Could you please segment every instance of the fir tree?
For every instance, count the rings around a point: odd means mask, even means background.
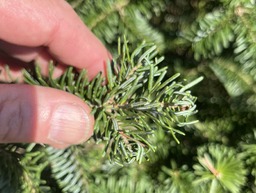
[[[98,1],[68,0],[83,20],[113,53],[115,59],[108,64],[107,84],[102,86],[104,79],[100,74],[90,82],[83,78],[86,72],[78,73],[70,67],[59,80],[51,77],[55,66],[50,67],[48,77],[43,77],[36,66],[34,72],[26,71],[24,75],[28,83],[52,87],[72,93],[83,99],[92,107],[96,122],[94,136],[89,142],[63,150],[59,150],[34,144],[0,144],[0,192],[75,192],[156,193],[168,192],[173,193],[238,193],[242,192],[251,193],[256,192],[256,110],[256,93],[255,34],[256,2],[252,0],[220,0],[216,1],[194,0],[178,0],[174,1],[158,0],[122,0]],[[123,37],[128,38],[118,42],[118,36]],[[144,41],[147,43],[137,44]]]

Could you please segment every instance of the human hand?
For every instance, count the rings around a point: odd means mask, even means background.
[[[4,69],[6,63],[10,65],[10,71],[13,77],[21,78],[21,68],[30,66],[32,61],[40,65],[43,73],[47,74],[49,60],[57,61],[58,64],[55,69],[55,76],[59,76],[65,68],[65,65],[72,65],[78,69],[87,68],[89,78],[93,77],[100,71],[105,72],[105,62],[112,57],[100,42],[86,27],[73,10],[64,0],[22,0],[0,0],[0,68],[1,72],[0,77],[0,81],[8,81],[8,76]],[[90,108],[80,99],[75,96],[68,93],[50,88],[20,84],[0,84],[0,143],[33,142],[48,144],[58,148],[63,148],[86,141],[91,136],[93,131],[94,119],[90,112]]]

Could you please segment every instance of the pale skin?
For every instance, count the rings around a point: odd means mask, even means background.
[[[21,84],[0,84],[0,143],[20,142],[25,143],[32,142],[48,144],[58,148],[65,148],[71,145],[81,143],[87,140],[92,135],[94,122],[94,118],[90,113],[90,109],[82,100],[75,96],[65,92],[50,88],[26,85],[22,84],[21,68],[28,67],[35,62],[40,65],[43,73],[47,75],[48,64],[51,59],[57,63],[55,75],[59,77],[67,65],[71,65],[79,69],[86,68],[90,79],[100,71],[105,72],[105,67],[107,60],[111,59],[111,55],[101,43],[84,24],[65,0],[0,0],[0,67],[1,71],[0,78],[1,81],[9,81],[9,77],[4,69],[5,64],[9,64],[11,73],[14,78],[18,78]]]

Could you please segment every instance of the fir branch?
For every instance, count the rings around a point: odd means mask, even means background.
[[[213,60],[213,61],[210,65],[211,68],[215,74],[223,84],[225,87],[230,96],[234,96],[232,97],[238,96],[247,92],[256,93],[256,88],[254,85],[254,81],[252,76],[251,75],[239,70],[238,68],[238,64],[231,59],[227,59],[220,58]]]
[[[246,173],[243,162],[241,160],[234,149],[219,145],[210,144],[209,146],[205,146],[198,149],[198,159],[200,164],[196,164],[194,167],[196,176],[198,174],[198,178],[195,182],[196,185],[201,185],[205,184],[209,189],[211,193],[215,193],[225,191],[229,191],[233,193],[239,193],[245,181]]]
[[[256,128],[254,128],[251,133],[247,134],[244,139],[240,146],[241,146],[241,151],[239,156],[243,159],[245,164],[247,167],[248,168],[252,168],[247,172],[252,176],[252,180],[246,184],[248,187],[249,190],[250,188],[255,189],[256,187]]]
[[[27,149],[25,153],[24,151],[24,156],[20,161],[23,171],[23,175],[21,180],[22,182],[21,189],[22,187],[22,193],[29,193],[33,192],[37,193],[43,193],[52,192],[52,188],[48,186],[46,181],[42,178],[42,173],[44,169],[49,165],[48,161],[44,159],[46,155],[45,152],[39,150],[28,151]],[[34,144],[29,144],[34,146],[36,145]]]
[[[4,192],[8,193],[17,192],[20,188],[22,184],[21,179],[23,175],[23,172],[21,167],[19,161],[22,155],[18,152],[20,152],[20,148],[12,144],[4,144],[0,146],[0,192]]]
[[[177,168],[177,166],[171,168],[171,169],[164,166],[162,168],[165,179],[164,182],[165,191],[163,192],[174,193],[178,193],[176,192],[183,193],[192,193],[199,192],[193,184],[193,180],[195,177],[195,175],[194,174],[187,171],[187,166],[183,166],[182,168]]]
[[[156,129],[163,129],[171,133],[176,141],[179,142],[175,134],[184,134],[180,130],[174,129],[175,125],[182,126],[192,123],[187,119],[192,115],[196,113],[195,97],[191,95],[187,89],[199,82],[201,78],[184,86],[182,82],[176,82],[178,74],[168,79],[165,78],[166,68],[159,68],[158,65],[164,58],[156,58],[156,46],[144,43],[141,45],[130,54],[128,43],[126,39],[123,45],[119,44],[119,58],[108,64],[107,73],[108,83],[104,85],[105,80],[100,73],[90,82],[84,77],[85,72],[83,71],[79,74],[74,72],[72,66],[67,70],[62,77],[56,79],[52,79],[53,69],[52,65],[49,72],[49,78],[42,76],[38,67],[35,69],[36,77],[32,77],[28,72],[25,72],[25,78],[28,83],[53,87],[59,89],[75,94],[84,100],[90,106],[95,117],[94,138],[97,142],[106,141],[105,155],[107,153],[111,160],[119,164],[128,163],[135,161],[141,162],[145,157],[147,160],[147,153],[150,151],[155,151],[155,145],[150,143],[150,138]]]
[[[224,49],[229,47],[230,43],[234,40],[235,36],[233,30],[233,24],[235,16],[233,9],[225,10],[221,9],[217,9],[210,13],[207,13],[203,18],[199,18],[194,24],[194,25],[189,32],[185,32],[184,37],[192,42],[192,46],[194,53],[195,60],[199,60],[203,58],[212,58],[213,56],[220,55]]]
[[[256,40],[254,23],[256,15],[255,12],[255,7],[256,3],[252,1],[250,2],[239,3],[236,8],[235,11],[237,19],[237,23],[234,27],[234,31],[237,37],[235,43],[235,50],[234,48],[235,60],[237,61],[241,64],[242,70],[246,73],[250,74],[253,78],[255,80],[256,80],[256,76],[254,72],[256,71],[256,62],[255,64],[256,57],[255,53],[256,49]]]
[[[128,5],[129,5],[130,1],[131,0],[120,0],[122,1],[110,2],[106,2],[107,4],[108,5],[102,3],[104,2],[103,0],[101,5],[104,5],[101,7],[100,8],[107,11],[102,11],[99,15],[97,12],[93,12],[97,14],[95,15],[90,14],[93,16],[97,16],[95,17],[91,17],[91,19],[87,21],[91,21],[87,24],[92,31],[96,26],[97,28],[97,25],[105,20],[112,14],[116,12],[118,12],[119,15],[122,15],[122,12],[124,8]],[[93,2],[92,0],[91,4]],[[100,3],[98,4],[99,6],[100,4]],[[87,5],[88,7],[88,4]]]
[[[122,34],[129,34],[129,39],[136,44],[137,40],[138,41],[144,40],[150,42],[154,42],[157,46],[159,50],[163,50],[164,43],[163,36],[150,24],[149,20],[152,16],[151,9],[153,5],[155,9],[159,9],[163,5],[157,1],[152,1],[148,2],[144,1],[142,2],[127,0],[120,0],[106,1],[102,0],[95,2],[94,0],[90,0],[80,4],[80,5],[76,7],[76,10],[84,22],[94,33],[100,39],[108,44],[116,43],[116,37]]]
[[[87,173],[83,167],[83,166],[80,159],[81,153],[78,148],[72,147],[65,150],[58,150],[54,148],[50,147],[47,147],[46,150],[48,156],[48,160],[50,164],[51,168],[52,176],[57,182],[63,193],[72,193],[87,193],[88,191],[88,185],[86,173]]]
[[[11,193],[16,192],[27,193],[36,192],[41,193],[51,192],[51,188],[47,185],[45,180],[41,178],[42,172],[48,165],[48,161],[44,159],[45,152],[39,151],[37,146],[34,144],[25,145],[23,144],[9,144],[5,145],[0,145],[0,156],[1,160],[0,165],[0,192]]]
[[[98,193],[103,193],[101,192],[108,193],[114,193],[112,192],[119,193],[144,193],[151,192],[149,193],[158,192],[162,192],[157,188],[155,187],[151,179],[144,176],[141,176],[141,178],[137,179],[130,180],[131,176],[127,175],[123,175],[119,177],[107,176],[106,179],[102,180],[95,185],[92,186],[92,188],[91,192]]]

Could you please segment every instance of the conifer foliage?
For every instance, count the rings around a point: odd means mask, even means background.
[[[28,84],[47,86],[67,91],[81,98],[92,108],[96,121],[93,137],[87,143],[60,150],[36,144],[0,144],[0,192],[9,193],[54,192],[87,193],[195,193],[256,193],[256,86],[256,35],[256,0],[248,0],[112,0],[108,1],[78,0],[68,0],[87,26],[101,39],[116,58],[108,63],[107,77],[102,77],[100,73],[91,82],[86,79],[86,71],[78,72],[70,66],[59,79],[53,79],[54,65],[50,65],[48,77],[42,76],[38,66],[34,71],[24,71],[24,76]]]
[[[121,165],[124,163],[130,163],[135,160],[141,163],[143,158],[147,158],[148,150],[155,151],[155,148],[148,138],[156,130],[163,129],[171,133],[177,141],[176,134],[184,134],[183,132],[173,128],[174,124],[181,127],[192,123],[195,121],[189,121],[189,117],[196,113],[195,97],[191,95],[188,89],[200,81],[203,78],[199,78],[185,85],[180,82],[175,82],[180,74],[176,74],[167,79],[165,78],[167,67],[159,68],[158,65],[164,59],[155,57],[156,53],[156,46],[150,46],[144,43],[141,45],[130,54],[127,40],[124,38],[124,45],[118,44],[119,58],[111,63],[107,64],[107,83],[104,85],[105,80],[100,73],[91,81],[87,80],[85,70],[78,74],[74,72],[72,66],[67,70],[61,78],[55,79],[52,76],[54,69],[53,64],[49,68],[49,77],[42,77],[39,67],[36,67],[34,77],[27,70],[24,74],[26,82],[33,85],[42,85],[59,89],[69,92],[83,99],[92,109],[92,113],[95,117],[94,138],[96,142],[107,141],[104,154],[108,154],[111,160]]]

